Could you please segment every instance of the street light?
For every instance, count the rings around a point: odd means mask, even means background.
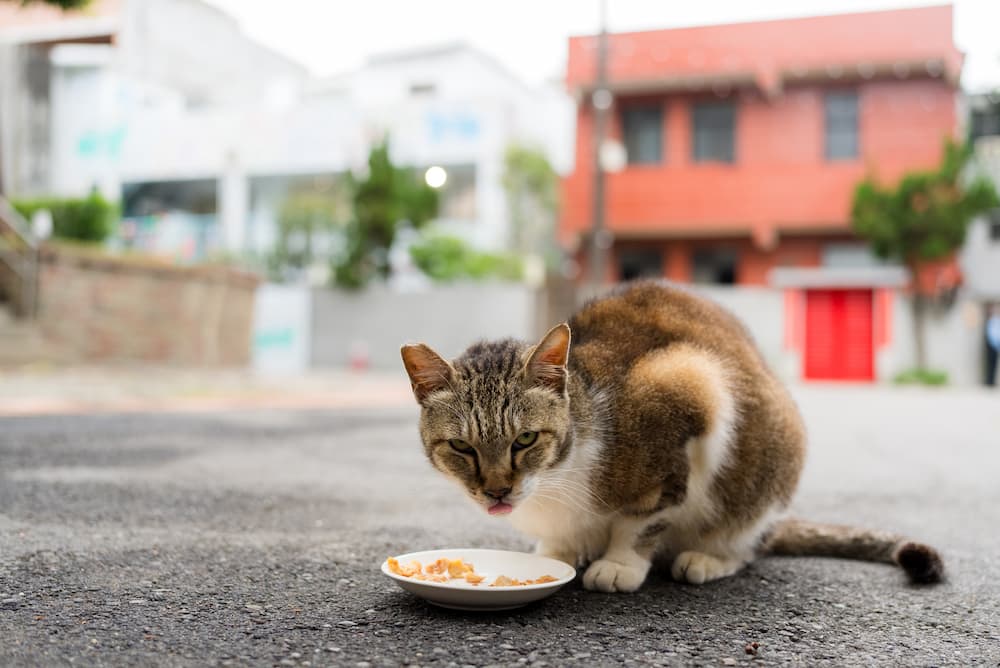
[[[596,78],[591,100],[594,111],[593,153],[592,157],[593,179],[592,224],[590,246],[589,278],[591,290],[596,294],[604,282],[607,251],[610,245],[610,236],[605,229],[605,166],[603,158],[608,112],[613,103],[613,96],[607,85],[607,39],[606,0],[600,0],[600,30],[597,47]]]
[[[447,182],[447,172],[442,166],[432,166],[425,171],[425,181],[428,186],[435,189],[441,188]]]

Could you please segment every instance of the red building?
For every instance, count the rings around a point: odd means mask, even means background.
[[[627,165],[607,178],[606,226],[612,237],[608,280],[656,275],[686,282],[765,284],[772,267],[817,267],[838,263],[864,249],[850,231],[849,214],[854,186],[871,169],[883,179],[895,179],[904,171],[936,165],[944,137],[956,132],[956,94],[963,57],[953,43],[951,6],[924,8],[608,35],[608,82],[613,97],[608,133],[627,147]],[[577,245],[582,266],[592,218],[593,168],[593,108],[590,101],[596,75],[597,37],[570,38],[567,83],[579,100],[575,171],[564,180],[560,236],[565,244]]]

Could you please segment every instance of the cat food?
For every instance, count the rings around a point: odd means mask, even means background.
[[[465,562],[461,559],[450,559],[442,558],[424,566],[415,560],[406,566],[401,566],[397,559],[390,557],[387,561],[388,570],[394,574],[422,581],[439,582],[443,583],[452,580],[463,580],[468,583],[477,586],[485,580],[485,576],[475,573],[473,564]],[[558,579],[550,575],[544,575],[536,579],[520,580],[500,575],[488,586],[492,587],[511,586],[523,586],[554,582]]]

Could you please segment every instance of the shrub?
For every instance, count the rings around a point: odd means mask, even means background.
[[[900,385],[919,384],[934,386],[942,386],[948,384],[948,372],[925,369],[916,368],[902,371],[893,378],[893,382]]]
[[[86,198],[60,198],[50,197],[13,201],[13,206],[29,221],[39,210],[48,210],[52,217],[53,229],[51,235],[55,238],[100,243],[109,237],[113,231],[118,214],[117,207],[105,199],[96,191],[92,191]]]
[[[459,238],[440,235],[425,238],[410,248],[411,257],[418,268],[434,281],[449,282],[464,278],[481,280],[493,277],[514,281],[520,280],[523,276],[523,268],[521,259],[513,254],[487,253],[474,250]]]

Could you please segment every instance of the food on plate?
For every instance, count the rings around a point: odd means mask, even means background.
[[[550,575],[545,575],[536,579],[520,580],[501,575],[489,586],[493,587],[506,586],[523,586],[537,584],[541,584],[558,581],[556,580],[558,579]]]
[[[401,566],[396,558],[389,557],[386,562],[389,571],[394,574],[422,581],[443,583],[453,580],[463,580],[468,583],[477,586],[484,581],[487,577],[476,573],[473,564],[465,562],[461,559],[453,559],[441,558],[424,566],[417,561],[413,561],[406,566]],[[557,578],[550,575],[544,575],[536,579],[520,580],[500,574],[489,587],[513,586],[523,586],[556,582]]]

